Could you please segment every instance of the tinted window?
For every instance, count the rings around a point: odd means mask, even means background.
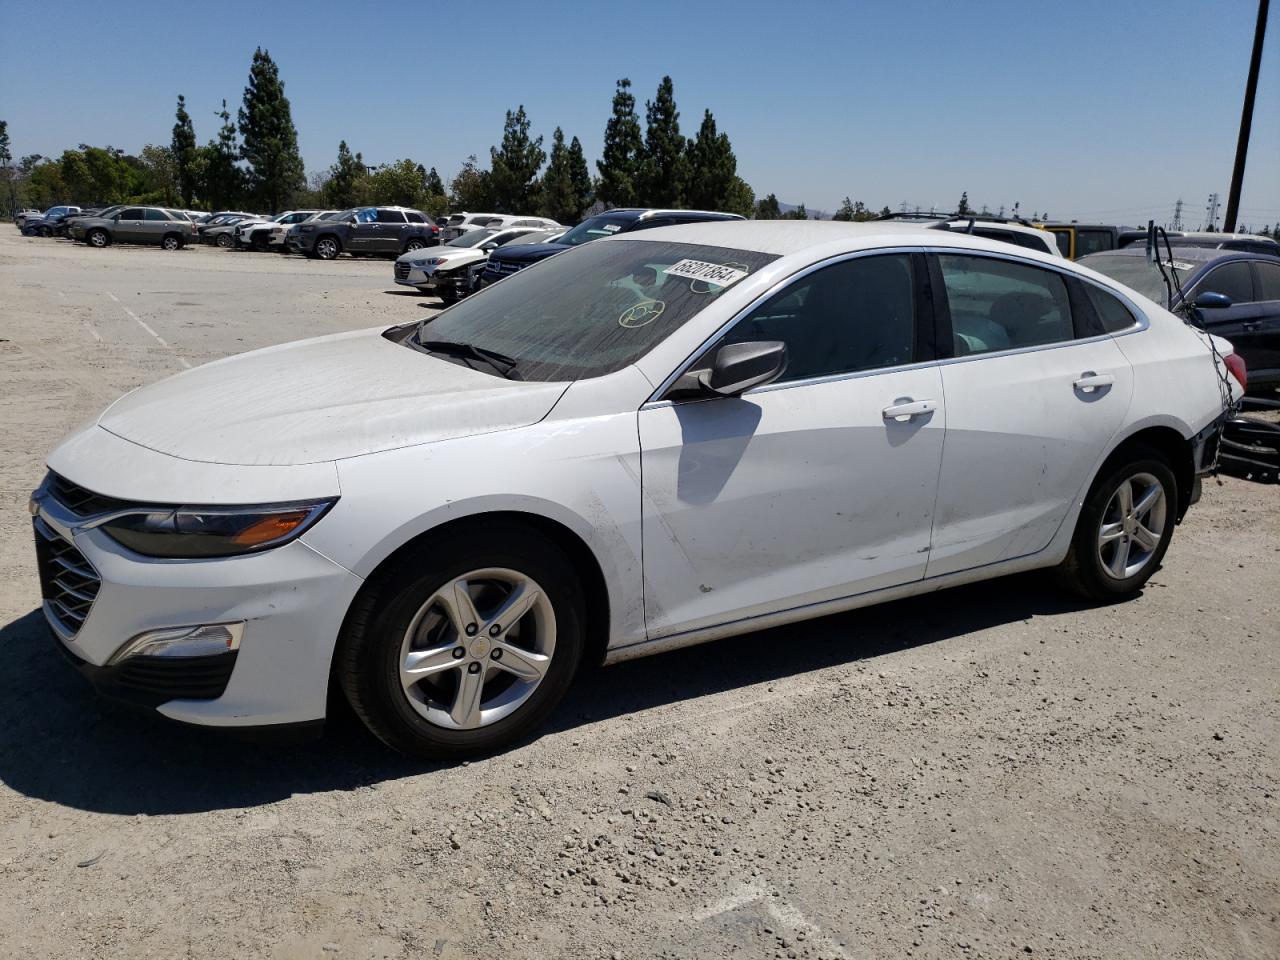
[[[1255,262],[1259,289],[1257,299],[1267,301],[1280,300],[1280,264],[1265,262]]]
[[[1198,284],[1196,293],[1211,292],[1221,293],[1229,297],[1233,303],[1245,303],[1253,301],[1252,277],[1248,262],[1244,261],[1237,261],[1224,264],[1214,269]]]
[[[149,221],[166,221],[170,219],[164,212],[158,209],[145,209],[145,219]]]
[[[611,373],[633,363],[720,296],[727,288],[665,272],[684,259],[734,267],[753,274],[776,256],[741,250],[679,243],[622,241],[599,244],[589,243],[546,260],[534,269],[521,271],[442,312],[424,328],[424,339],[461,341],[502,353],[518,361],[516,371],[525,380],[549,381],[578,379]]]
[[[423,223],[425,222],[422,214],[410,211],[405,214],[410,223]]]
[[[955,353],[959,356],[1065,341],[1074,338],[1068,293],[1063,278],[1056,272],[996,259],[957,255],[938,255],[950,310]]]
[[[378,217],[378,212],[373,208],[362,208],[354,212],[354,221],[358,223],[372,223],[377,221]]]
[[[144,218],[144,214],[142,208],[127,208],[118,215],[121,220],[140,220]]]
[[[1082,286],[1104,330],[1109,333],[1119,332],[1135,325],[1137,320],[1127,307],[1115,296],[1091,284],[1083,283]]]
[[[899,365],[914,361],[914,286],[910,257],[904,254],[861,257],[831,265],[795,281],[736,324],[720,343],[779,340],[788,344],[788,364],[780,382]]]
[[[1077,229],[1076,254],[1077,258],[1105,250],[1113,249],[1115,245],[1115,239],[1111,231]]]
[[[380,209],[377,212],[377,221],[380,223],[387,223],[402,224],[406,222],[403,211]]]

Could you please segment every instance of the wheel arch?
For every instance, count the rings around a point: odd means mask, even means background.
[[[1193,433],[1182,424],[1175,421],[1163,419],[1138,425],[1117,439],[1090,481],[1090,486],[1113,465],[1140,448],[1154,449],[1168,460],[1178,487],[1177,520],[1181,521],[1190,505],[1195,475],[1194,453],[1190,439]]]
[[[434,539],[479,525],[494,522],[521,525],[549,539],[564,551],[581,576],[586,607],[586,635],[584,664],[597,665],[603,662],[609,644],[611,615],[608,583],[598,557],[580,534],[565,523],[544,514],[512,509],[476,512],[448,519],[410,537],[379,560],[368,573],[364,582],[348,606],[340,635],[346,635],[348,620],[374,590],[380,587],[383,573],[393,568],[400,559]],[[332,684],[338,659],[336,645],[329,672]]]

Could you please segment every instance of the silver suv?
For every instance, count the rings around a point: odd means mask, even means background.
[[[71,227],[72,238],[102,249],[112,243],[156,244],[167,250],[176,250],[196,239],[195,226],[188,220],[159,207],[124,207],[105,217],[82,217],[74,221]]]

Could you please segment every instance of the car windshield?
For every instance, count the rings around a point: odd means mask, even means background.
[[[1159,267],[1144,256],[1120,256],[1105,254],[1095,254],[1080,258],[1077,262],[1098,272],[1128,287],[1159,304],[1169,307],[1169,294]],[[1191,275],[1197,270],[1199,264],[1179,259],[1175,251],[1172,262],[1162,258],[1166,268],[1172,271],[1171,280],[1175,280],[1185,288]]]
[[[478,229],[469,231],[450,241],[445,245],[453,247],[461,247],[468,248],[477,246],[497,233],[497,230],[487,229]]]
[[[546,242],[551,238],[562,232],[558,230],[535,230],[535,231],[515,237],[505,242],[502,246],[511,245],[529,244]]]
[[[611,236],[635,222],[635,217],[622,217],[603,214],[584,221],[569,231],[557,242],[564,245],[575,246],[591,241]]]
[[[669,242],[619,240],[568,251],[486,288],[429,320],[421,330],[421,340],[463,343],[513,359],[520,379],[536,381],[563,381],[603,376],[633,363],[711,303],[730,286],[778,258],[774,255],[728,248]],[[723,286],[702,278],[709,275],[723,280]]]

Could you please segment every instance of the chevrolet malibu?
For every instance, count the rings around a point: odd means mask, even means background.
[[[188,723],[234,728],[321,723],[332,682],[382,741],[412,756],[454,758],[497,749],[529,736],[553,711],[583,664],[611,662],[1034,568],[1053,568],[1065,584],[1102,602],[1134,595],[1158,566],[1214,455],[1218,427],[1244,373],[1230,349],[1115,281],[1066,261],[988,240],[887,223],[710,222],[626,234],[564,252],[419,323],[313,339],[218,361],[128,394],[56,448],[31,503],[45,614],[57,644],[102,692]]]

